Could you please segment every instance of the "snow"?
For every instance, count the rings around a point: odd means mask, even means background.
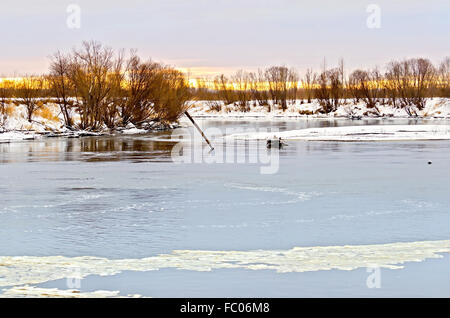
[[[144,134],[148,132],[147,130],[143,129],[139,129],[135,127],[132,123],[130,123],[124,128],[126,129],[121,130],[122,134],[132,135],[133,134]]]
[[[44,105],[45,112],[36,111],[32,118],[32,123],[27,120],[25,105],[20,105],[10,104],[5,106],[11,110],[5,121],[0,119],[0,143],[15,141],[38,139],[44,136],[59,136],[76,138],[86,136],[97,136],[105,133],[80,130],[73,131],[65,127],[63,117],[58,106],[53,103],[48,103]],[[133,124],[128,124],[127,126],[117,130],[118,133],[127,134],[127,135],[148,133],[148,130],[136,128]],[[80,118],[74,111],[72,117],[75,123],[79,122]],[[106,126],[105,131],[107,130]]]
[[[352,126],[342,127],[320,128],[312,128],[279,132],[259,132],[228,135],[224,138],[254,140],[264,140],[275,137],[287,140],[325,141],[391,141],[414,140],[443,140],[450,139],[450,126],[446,125],[370,125],[368,126]]]
[[[233,105],[222,105],[221,111],[217,111],[211,110],[208,101],[200,101],[193,103],[189,111],[192,116],[198,118],[212,118],[243,119],[247,119],[308,118],[338,118],[349,117],[374,118],[386,117],[393,118],[411,118],[407,108],[395,108],[389,105],[377,105],[377,108],[368,109],[364,102],[354,103],[354,100],[343,100],[337,110],[328,114],[320,114],[318,111],[322,108],[316,99],[309,103],[302,103],[299,99],[293,104],[289,104],[287,109],[284,111],[275,106],[271,105],[271,112],[268,111],[268,106],[260,106],[255,102],[251,102],[250,111],[246,112],[239,111],[237,106]],[[410,113],[417,114],[417,117],[431,119],[450,118],[450,98],[433,98],[427,100],[424,109],[420,111],[415,107],[409,107]]]
[[[12,131],[8,132],[0,133],[0,143],[12,141],[29,140],[36,139],[40,137],[41,136],[34,134],[36,133],[25,132],[15,131]]]
[[[287,110],[283,111],[272,104],[270,113],[267,106],[259,106],[253,101],[249,112],[241,112],[236,105],[222,105],[221,111],[211,111],[208,101],[198,101],[193,103],[189,111],[194,118],[211,118],[233,120],[243,119],[248,120],[265,120],[293,118],[297,119],[308,118],[325,118],[329,119],[354,117],[361,118],[411,118],[411,114],[417,114],[418,118],[433,119],[437,121],[441,119],[450,119],[450,98],[433,98],[427,100],[425,108],[420,111],[413,107],[406,109],[397,108],[387,105],[378,105],[376,110],[367,108],[363,102],[355,103],[351,100],[342,100],[341,104],[336,111],[329,114],[319,114],[320,106],[316,99],[310,103],[302,103],[298,100],[288,106]],[[55,136],[77,137],[97,135],[102,134],[85,131],[71,131],[65,127],[63,117],[58,106],[53,103],[46,103],[44,108],[46,112],[37,111],[30,123],[26,118],[26,110],[25,105],[10,104],[6,106],[11,111],[5,121],[0,118],[0,143],[15,141],[38,139],[46,135]],[[357,136],[350,133],[356,134],[362,127],[354,128],[350,131],[342,130],[320,130],[316,134],[312,131],[290,132],[281,133],[281,138],[316,140],[330,140],[377,140],[432,139],[448,139],[447,132],[439,130],[435,132],[435,128],[428,127],[426,132],[413,132],[407,133],[396,131],[394,136],[387,136],[392,132],[386,131],[387,127],[383,126],[384,131],[374,131],[370,134]],[[144,134],[151,130],[161,129],[160,123],[154,123],[146,129],[140,129],[131,124],[117,130],[118,133],[127,135]],[[74,123],[79,122],[79,116],[73,112]],[[186,120],[183,116],[181,120]]]
[[[90,292],[82,292],[76,289],[61,290],[56,288],[42,288],[26,285],[18,287],[13,287],[9,289],[5,289],[1,297],[6,298],[28,297],[37,298],[139,298],[143,296],[136,294],[124,296],[119,296],[119,291],[114,291],[98,290]]]
[[[139,259],[112,259],[90,256],[69,257],[61,256],[0,256],[0,278],[0,287],[19,287],[8,292],[10,294],[40,294],[43,290],[35,289],[33,285],[74,276],[73,269],[77,269],[76,277],[81,279],[90,275],[110,276],[118,274],[124,271],[153,271],[168,268],[195,271],[208,271],[224,269],[273,270],[279,273],[308,272],[338,269],[347,270],[369,267],[376,263],[380,268],[401,269],[406,262],[421,262],[431,258],[443,258],[441,254],[450,252],[450,240],[435,241],[401,242],[383,244],[361,245],[294,247],[287,250],[257,250],[243,251],[179,250],[173,251],[169,254],[162,254]],[[74,291],[66,291],[64,295],[71,295]],[[54,289],[52,293],[62,293]]]

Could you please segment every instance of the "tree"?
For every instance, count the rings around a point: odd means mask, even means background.
[[[357,103],[361,98],[365,103],[368,108],[375,108],[381,93],[381,75],[377,68],[370,71],[356,70],[350,74],[349,79],[349,90]]]
[[[252,96],[253,99],[257,102],[259,106],[268,106],[268,110],[270,113],[270,109],[268,89],[266,85],[264,71],[258,68],[258,72],[252,72],[249,74],[250,84],[250,89]]]
[[[160,120],[164,122],[172,122],[177,120],[187,109],[187,103],[191,97],[189,86],[183,73],[170,67],[165,67],[159,71],[156,84],[154,88],[151,92],[150,100],[153,104],[152,108],[153,114],[156,115],[155,120]]]
[[[425,99],[427,92],[431,86],[434,81],[436,73],[435,69],[430,60],[422,58],[419,58],[410,60],[411,66],[412,78],[411,80],[413,89],[413,93],[411,99],[412,104],[416,105],[419,110],[422,110],[425,106]]]
[[[234,89],[232,89],[232,84],[228,78],[223,74],[220,75],[215,77],[214,81],[214,85],[215,89],[217,92],[220,100],[224,101],[225,104],[230,105],[228,104],[233,104],[237,100],[236,95]]]
[[[104,46],[97,42],[83,42],[81,50],[74,50],[71,56],[71,64],[68,76],[74,88],[74,92],[76,99],[76,106],[80,115],[80,120],[79,127],[82,129],[97,129],[101,127],[103,117],[106,106],[106,100],[108,95],[111,91],[112,87],[108,81],[108,75],[112,72],[114,64],[114,51]]]
[[[70,97],[73,91],[72,87],[72,83],[70,82],[68,77],[71,65],[69,57],[64,55],[59,51],[51,57],[50,72],[47,78],[50,85],[50,89],[52,96],[56,99],[56,103],[59,107],[62,115],[63,115],[65,125],[69,127],[73,127],[73,121],[72,117],[71,108],[72,104],[70,100]]]
[[[151,97],[152,91],[157,86],[158,78],[158,74],[161,70],[162,66],[157,63],[154,63],[150,60],[146,62],[143,62],[134,52],[127,63],[125,82],[124,97],[122,105],[120,109],[120,116],[122,119],[122,124],[125,125],[130,122],[136,125],[138,125],[149,119],[152,115],[152,104]]]
[[[440,64],[439,66],[438,73],[438,84],[437,84],[440,89],[442,96],[446,97],[450,97],[450,57],[446,57]]]
[[[7,82],[9,81],[0,81],[0,126],[4,127],[7,121],[8,114],[7,105],[9,104],[11,95],[11,83]]]
[[[291,103],[292,106],[296,103],[298,91],[299,76],[297,71],[293,68],[290,68],[288,72],[288,92],[287,96]]]
[[[273,66],[266,69],[265,73],[265,77],[269,87],[270,96],[274,104],[280,106],[283,111],[287,109],[287,96],[289,84],[290,73],[288,68],[284,66]]]
[[[340,68],[335,68],[328,71],[326,75],[328,79],[330,92],[330,97],[332,98],[333,102],[333,111],[337,109],[340,103],[340,99],[343,98],[344,87],[343,74],[343,68],[339,67]]]
[[[323,73],[320,73],[316,80],[316,84],[318,88],[315,91],[315,95],[319,102],[322,107],[322,112],[329,113],[336,110],[339,105],[340,100],[343,96],[343,92],[342,71],[340,68],[333,68],[335,69],[328,70],[324,69]]]
[[[390,90],[391,99],[393,99],[395,104],[395,99],[398,97],[400,101],[400,106],[403,107],[415,105],[421,110],[425,105],[425,100],[426,94],[429,88],[434,81],[435,74],[435,70],[431,62],[427,59],[419,58],[405,60],[400,62],[394,61],[388,64],[388,68],[386,75],[387,89]]]
[[[18,99],[21,104],[25,105],[26,109],[26,114],[28,122],[32,123],[32,118],[36,110],[37,110],[42,106],[42,102],[39,102],[40,98],[44,96],[44,79],[39,76],[25,76],[18,84],[16,90],[16,94]]]
[[[315,83],[317,87],[315,90],[315,96],[322,107],[322,111],[325,113],[328,113],[334,110],[333,108],[333,104],[331,100],[331,92],[329,88],[329,83],[328,78],[329,76],[328,71],[324,70],[318,75],[316,79],[316,83]]]
[[[232,81],[235,87],[237,97],[237,101],[239,106],[239,111],[246,112],[250,110],[249,101],[250,103],[250,92],[249,94],[250,86],[250,78],[249,73],[242,70],[238,70],[232,78]]]
[[[308,68],[306,71],[305,75],[303,78],[302,82],[302,86],[305,91],[307,99],[307,102],[310,103],[312,102],[313,93],[314,83],[316,79],[316,75],[313,71],[312,69]]]

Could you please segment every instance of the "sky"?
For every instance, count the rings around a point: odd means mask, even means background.
[[[203,76],[221,73],[229,74],[239,69],[253,70],[273,65],[285,65],[294,67],[303,72],[310,67],[319,71],[324,60],[329,68],[337,64],[339,59],[344,58],[346,69],[384,67],[390,60],[414,57],[427,57],[436,63],[450,55],[450,0],[348,0],[344,1],[322,0],[307,1],[293,0],[125,0],[0,0],[0,75],[9,76],[46,72],[49,64],[49,56],[58,50],[67,51],[79,46],[83,40],[95,40],[114,48],[137,49],[140,56],[169,64],[189,72],[194,76]],[[379,27],[369,28],[367,23],[368,17],[373,17],[374,11],[366,12],[369,4],[376,4],[380,10]],[[74,4],[80,8],[79,28],[69,28],[67,22],[72,17],[73,11],[67,12],[68,6]]]

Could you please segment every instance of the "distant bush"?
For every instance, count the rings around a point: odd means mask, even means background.
[[[299,113],[301,115],[313,115],[314,113],[313,111],[307,110],[300,110]]]
[[[222,106],[223,106],[221,101],[211,100],[209,101],[207,101],[208,109],[209,111],[216,112],[220,112],[222,110]]]
[[[322,107],[321,113],[329,113],[334,111],[342,104],[343,100],[352,98],[355,103],[363,101],[368,108],[374,108],[378,105],[390,105],[401,108],[412,106],[422,109],[425,105],[425,99],[431,97],[450,97],[450,57],[446,57],[439,65],[435,66],[426,58],[416,58],[400,61],[394,61],[386,65],[384,72],[376,68],[365,70],[355,70],[347,77],[344,71],[344,61],[340,60],[338,67],[328,68],[324,66],[322,71],[317,73],[308,67],[300,82],[298,74],[294,69],[283,66],[274,66],[255,72],[238,71],[235,75],[228,77],[223,74],[215,77],[212,87],[207,87],[205,78],[201,80],[202,86],[197,90],[193,90],[194,96],[221,101],[226,105],[236,104],[240,106],[242,111],[246,111],[248,104],[255,100],[259,106],[266,106],[268,111],[272,110],[271,104],[285,110],[288,104],[294,104],[296,99],[306,99],[309,104],[314,97]],[[301,81],[301,87],[297,86]]]

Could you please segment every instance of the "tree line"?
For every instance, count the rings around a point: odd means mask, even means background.
[[[286,111],[288,104],[294,104],[298,99],[303,103],[311,103],[314,98],[320,103],[322,113],[329,113],[334,111],[347,99],[353,99],[354,103],[364,102],[368,108],[377,109],[377,105],[389,105],[400,108],[408,108],[413,105],[420,110],[424,108],[426,99],[432,97],[450,97],[450,57],[446,57],[442,62],[435,66],[428,58],[414,58],[391,62],[386,65],[384,72],[377,68],[364,70],[360,69],[354,70],[348,76],[344,70],[344,60],[340,60],[337,67],[331,68],[324,67],[320,72],[316,72],[311,69],[307,69],[301,78],[295,69],[284,66],[274,66],[254,72],[239,70],[233,76],[218,75],[213,80],[203,79],[198,80],[197,87],[195,94],[198,99],[207,100],[212,110],[219,110],[225,105],[234,105],[241,111],[248,111],[252,105],[266,106],[269,112],[275,107]]]
[[[186,75],[172,67],[149,60],[142,60],[133,49],[126,55],[123,50],[117,51],[91,40],[67,53],[57,52],[51,56],[49,73],[38,76],[26,76],[18,81],[0,81],[0,125],[6,121],[9,113],[8,106],[12,102],[25,106],[27,120],[31,123],[36,112],[49,102],[58,105],[65,125],[69,128],[96,130],[106,127],[111,129],[131,123],[138,127],[143,126],[151,121],[157,121],[165,123],[176,121],[188,107],[188,102],[192,100],[206,100],[211,110],[221,110],[224,105],[233,105],[239,110],[245,112],[255,105],[266,107],[269,112],[276,108],[284,110],[298,101],[309,104],[315,98],[321,106],[320,113],[334,112],[345,100],[352,99],[354,103],[364,102],[376,115],[379,105],[389,105],[399,108],[405,108],[407,112],[414,112],[414,107],[420,110],[425,106],[426,97],[450,97],[450,56],[437,65],[425,58],[414,58],[389,62],[383,71],[377,68],[355,70],[346,75],[344,61],[340,60],[337,67],[329,68],[324,65],[320,72],[307,69],[301,77],[296,69],[283,66],[272,66],[252,72],[240,70],[231,76],[219,75],[212,79],[197,79],[196,87],[191,87]]]
[[[12,101],[25,106],[28,121],[32,122],[34,114],[47,102],[55,103],[59,108],[66,126],[70,128],[97,130],[106,127],[113,128],[131,123],[138,127],[151,121],[170,122],[176,121],[187,107],[187,102],[192,98],[192,93],[185,75],[172,67],[149,60],[143,61],[133,50],[126,57],[123,50],[117,51],[96,42],[83,42],[81,48],[75,49],[68,53],[57,52],[51,56],[49,74],[37,76],[26,76],[18,81],[4,82],[0,83],[0,109],[2,117],[7,115],[6,106]]]

